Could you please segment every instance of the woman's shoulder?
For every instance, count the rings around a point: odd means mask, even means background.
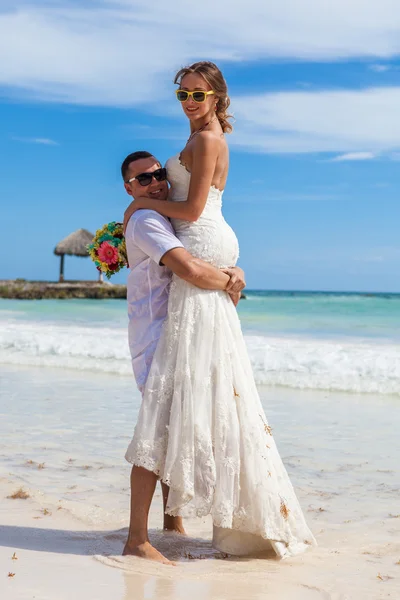
[[[213,151],[218,153],[220,149],[226,145],[226,143],[223,133],[222,135],[218,132],[209,130],[198,133],[193,141],[193,148],[197,150],[200,149],[203,151],[211,152]]]
[[[217,140],[225,143],[225,139],[224,134],[219,131],[211,130],[205,130],[200,132],[196,135],[195,140],[213,140],[213,141]]]

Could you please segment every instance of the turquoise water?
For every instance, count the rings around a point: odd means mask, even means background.
[[[400,341],[400,294],[380,294],[368,295],[337,293],[249,291],[248,300],[241,302],[239,312],[243,323],[246,328],[255,332],[293,334],[309,336],[334,337],[346,336],[350,337],[377,338]]]
[[[400,294],[383,294],[367,295],[338,293],[246,291],[247,299],[240,302],[238,309],[244,331],[259,334],[274,334],[325,337],[377,338],[400,341]],[[114,327],[127,327],[126,303],[122,300],[58,300],[20,301],[0,299],[0,319],[4,319],[7,315],[15,319],[28,321],[68,323],[96,326],[110,325]]]
[[[247,299],[240,302],[238,308],[256,382],[262,384],[302,388],[381,393],[400,395],[400,294],[360,294],[246,291]],[[105,372],[132,376],[127,339],[127,308],[124,300],[61,300],[19,301],[2,299],[0,303],[0,363]]]

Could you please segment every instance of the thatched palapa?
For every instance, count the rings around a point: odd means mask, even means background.
[[[59,256],[67,254],[68,255],[81,256],[85,257],[89,255],[88,254],[87,245],[93,241],[94,235],[85,229],[80,229],[75,232],[70,234],[64,239],[58,243],[53,253]]]
[[[75,232],[70,234],[64,239],[58,243],[54,250],[54,254],[55,254],[61,257],[60,266],[60,273],[59,280],[60,282],[64,281],[64,255],[70,255],[84,257],[89,257],[87,245],[93,241],[94,235],[85,229],[80,229]]]

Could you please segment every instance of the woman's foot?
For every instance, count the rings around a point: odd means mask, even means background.
[[[137,545],[131,543],[127,541],[122,554],[125,556],[129,555],[138,557],[162,563],[168,565],[175,566],[176,564],[165,557],[156,549],[149,542],[145,542]]]
[[[187,535],[183,525],[182,517],[167,515],[169,514],[164,514],[164,523],[163,527],[164,531],[173,532],[178,533],[182,535]]]

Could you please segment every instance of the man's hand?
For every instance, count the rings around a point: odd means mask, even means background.
[[[245,288],[246,284],[245,280],[244,271],[239,267],[232,267],[224,269],[221,270],[230,277],[230,281],[227,285],[226,290],[229,294],[236,294],[241,292]]]
[[[124,236],[125,234],[127,225],[131,217],[136,211],[145,207],[145,203],[146,202],[142,201],[146,199],[139,197],[133,200],[127,208],[124,213],[123,228]]]
[[[236,292],[238,293],[231,293],[229,294],[235,307],[237,307],[238,304],[241,297],[241,292]]]

